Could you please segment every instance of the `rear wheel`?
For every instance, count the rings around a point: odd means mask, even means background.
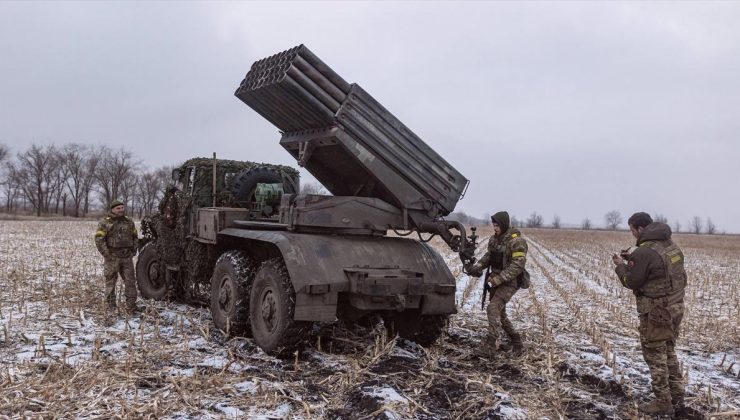
[[[217,328],[231,335],[240,334],[249,335],[250,331],[249,314],[249,298],[254,269],[254,264],[251,258],[244,251],[232,250],[221,255],[215,265],[211,279],[211,291],[210,304],[212,317]]]
[[[250,321],[255,342],[267,353],[275,355],[288,355],[293,352],[307,331],[311,323],[294,320],[295,304],[296,300],[295,292],[282,259],[275,258],[263,262],[256,274],[251,292],[250,307]]]
[[[157,253],[156,242],[149,242],[141,250],[137,259],[136,270],[137,284],[142,297],[149,299],[161,300],[165,298],[167,293],[167,286],[164,271],[160,266],[160,260]]]

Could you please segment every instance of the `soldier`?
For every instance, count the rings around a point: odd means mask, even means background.
[[[528,246],[518,229],[511,228],[509,214],[502,210],[491,217],[495,235],[489,239],[487,251],[481,259],[474,264],[466,264],[464,268],[467,273],[476,277],[481,276],[483,269],[489,268],[490,272],[485,279],[485,287],[490,289],[490,300],[486,309],[489,325],[489,330],[485,341],[483,353],[490,356],[497,350],[498,338],[502,330],[509,336],[512,348],[516,352],[520,352],[523,346],[521,337],[515,330],[506,313],[506,305],[519,288],[527,288],[529,284],[529,275],[525,269],[526,257]]]
[[[138,311],[136,304],[137,294],[134,265],[132,258],[137,253],[138,235],[134,222],[124,215],[125,208],[123,203],[115,199],[110,205],[110,213],[100,221],[95,236],[95,241],[97,249],[104,258],[104,273],[106,285],[106,301],[108,309],[115,310],[116,306],[115,286],[119,273],[123,279],[128,312]]]
[[[650,370],[654,400],[640,405],[639,409],[646,414],[663,415],[673,415],[675,411],[684,411],[684,391],[683,380],[675,350],[675,345],[684,311],[684,294],[687,278],[684,266],[684,256],[680,248],[671,241],[671,228],[665,223],[654,222],[648,213],[638,212],[631,216],[628,221],[631,232],[637,240],[634,250],[623,251],[621,256],[614,254],[612,258],[616,267],[615,271],[624,287],[632,289],[636,297],[636,306],[639,318],[639,335],[644,359]]]

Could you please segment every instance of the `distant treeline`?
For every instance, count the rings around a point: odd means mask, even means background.
[[[665,223],[670,225],[674,233],[714,234],[719,233],[717,227],[710,217],[703,219],[696,215],[683,226],[677,219],[670,224],[666,217],[660,214],[657,214],[653,216],[654,221]],[[567,228],[576,228],[584,230],[597,229],[615,230],[622,229],[627,229],[626,221],[622,216],[620,212],[616,210],[608,211],[604,216],[604,225],[597,225],[588,218],[583,219],[580,225],[573,225],[567,226]],[[514,215],[511,215],[511,225],[514,227],[537,228],[550,228],[557,229],[566,228],[563,224],[559,215],[554,215],[551,223],[546,224],[542,215],[534,211],[525,219],[520,219]],[[491,225],[490,214],[484,214],[482,218],[477,218],[468,214],[463,211],[458,211],[450,214],[446,219],[458,221],[464,224],[478,226]]]
[[[84,217],[92,210],[105,210],[107,205],[115,199],[123,200],[132,215],[141,217],[152,213],[161,199],[165,186],[170,182],[172,167],[165,166],[151,170],[145,167],[139,158],[124,148],[115,149],[105,146],[91,146],[72,143],[61,146],[49,145],[44,146],[34,145],[13,155],[7,146],[0,143],[0,211],[11,213],[19,212],[40,215],[57,215],[77,217]],[[715,234],[718,230],[712,219],[695,216],[683,226],[677,219],[670,224],[674,232],[681,232]],[[550,224],[545,224],[542,214],[533,211],[525,220],[511,215],[512,226],[535,228],[547,227],[558,229],[564,227],[559,216],[555,214]],[[455,220],[468,225],[491,225],[490,213],[478,218],[458,210],[447,216],[447,220]],[[620,211],[612,210],[604,215],[604,223],[601,228],[616,230],[626,225]],[[328,194],[327,190],[317,183],[307,183],[302,186],[303,193]],[[600,228],[586,217],[577,228],[586,230]],[[667,218],[662,215],[653,215],[655,221],[669,223]]]
[[[171,168],[166,166],[149,171],[132,152],[123,148],[115,149],[105,146],[90,146],[71,143],[62,146],[50,145],[42,146],[34,144],[27,149],[12,155],[8,147],[0,145],[0,210],[10,213],[33,213],[37,215],[57,215],[77,217],[84,217],[91,211],[102,210],[116,198],[125,202],[130,213],[140,217],[153,212],[171,175]]]

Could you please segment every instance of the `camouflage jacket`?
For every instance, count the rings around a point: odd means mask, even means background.
[[[525,271],[526,257],[528,249],[526,240],[521,236],[521,232],[515,228],[510,228],[499,236],[493,236],[489,239],[487,251],[476,264],[467,269],[468,273],[474,276],[480,276],[483,270],[490,267],[491,273],[489,280],[494,287],[503,284],[511,282],[517,279]]]
[[[648,304],[643,305],[643,300],[664,299],[669,304],[683,302],[686,279],[686,273],[684,267],[684,255],[678,246],[672,242],[670,226],[663,223],[652,223],[646,227],[637,241],[637,248],[628,255],[626,264],[620,264],[616,266],[615,271],[624,287],[631,289],[636,296],[640,313],[646,312],[649,308]]]
[[[138,244],[138,233],[133,220],[125,216],[117,217],[111,213],[100,221],[95,236],[95,243],[98,250],[104,257],[116,256],[117,257],[130,257],[135,255]]]

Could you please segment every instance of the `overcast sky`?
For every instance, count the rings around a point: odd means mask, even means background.
[[[522,219],[537,210],[549,224],[557,213],[566,224],[578,225],[585,217],[602,226],[606,211],[618,209],[626,218],[636,210],[662,214],[685,227],[692,216],[711,217],[720,230],[740,232],[740,163],[740,3],[544,2],[429,2],[138,3],[0,3],[0,141],[17,153],[33,143],[78,143],[123,146],[139,155],[150,168],[178,163],[193,155],[208,156],[215,150],[220,157],[295,165],[290,155],[280,147],[278,130],[232,95],[253,61],[303,43],[347,80],[360,84],[471,181],[468,193],[456,208],[477,216],[503,209]]]

